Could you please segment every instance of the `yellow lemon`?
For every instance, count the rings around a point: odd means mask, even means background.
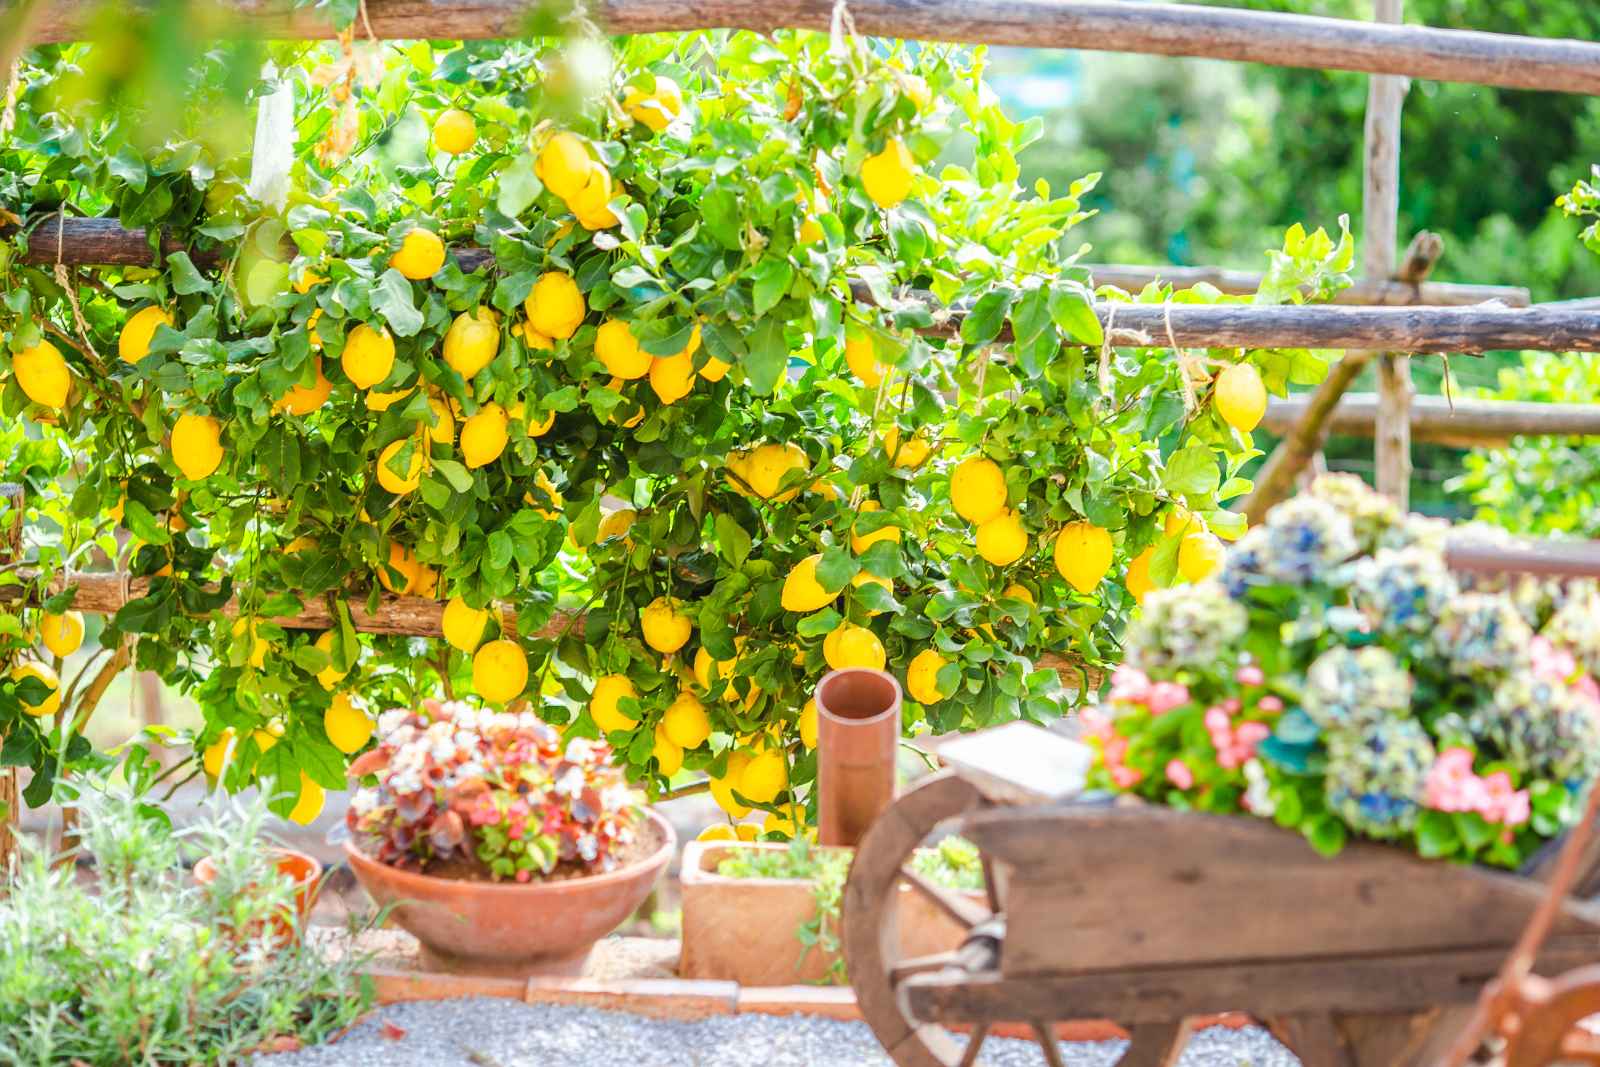
[[[1013,582],[1006,587],[1001,594],[1002,598],[1020,600],[1031,606],[1036,606],[1036,600],[1032,592],[1026,587],[1018,583]]]
[[[861,667],[882,670],[886,662],[886,652],[880,640],[874,632],[864,626],[844,622],[824,639],[824,657],[830,667],[837,670],[855,667]]]
[[[442,612],[441,627],[444,638],[452,646],[469,654],[475,651],[482,642],[489,619],[489,610],[470,607],[462,596],[456,595],[449,600]]]
[[[717,661],[708,650],[703,646],[698,649],[693,662],[692,675],[699,686],[704,690],[710,690],[714,682],[719,681],[725,682],[731,677],[738,660]],[[745,638],[741,636],[736,639],[736,647],[742,649]]]
[[[431,277],[443,267],[446,254],[442,240],[430,230],[417,226],[405,234],[399,249],[390,258],[390,266],[396,269],[405,277],[412,280],[423,280]]]
[[[518,696],[526,687],[529,671],[526,656],[520,645],[509,639],[500,639],[483,644],[473,657],[472,678],[474,690],[485,700],[496,703],[509,701]]]
[[[1151,547],[1141,552],[1130,562],[1124,581],[1125,586],[1137,603],[1142,604],[1147,594],[1155,587],[1150,572],[1155,548]]]
[[[731,455],[728,461],[729,468],[745,482],[748,489],[734,481],[735,486],[743,495],[750,493],[775,502],[785,502],[798,495],[799,487],[779,490],[786,475],[793,471],[805,471],[809,466],[809,461],[803,449],[791,443],[782,445],[767,443],[752,450]]]
[[[12,357],[12,368],[19,386],[31,401],[44,407],[58,410],[65,405],[71,384],[71,376],[67,363],[57,348],[47,340],[41,339],[38,344],[20,351]]]
[[[863,187],[869,196],[880,208],[890,209],[902,202],[910,193],[916,166],[914,158],[901,140],[891,137],[880,152],[865,159],[861,164],[860,175]]]
[[[587,311],[585,299],[571,275],[559,271],[543,273],[539,278],[523,305],[529,325],[538,333],[551,338],[560,339],[570,338],[580,326]]]
[[[491,463],[501,455],[508,442],[508,418],[504,409],[499,404],[491,403],[483,407],[463,424],[460,437],[460,442],[464,463],[469,468],[478,468]]]
[[[682,768],[684,755],[682,747],[673,743],[665,733],[663,727],[658,725],[654,732],[654,741],[651,754],[657,761],[659,773],[667,778],[675,775]]]
[[[44,612],[39,619],[39,639],[53,655],[63,658],[78,650],[84,640],[85,628],[84,618],[81,612],[73,610],[59,614]]]
[[[900,432],[898,426],[891,426],[884,435],[882,443],[886,454],[891,457],[896,468],[915,469],[925,462],[931,452],[931,445],[918,434],[914,434],[902,442],[900,438]]]
[[[624,508],[609,513],[603,518],[598,527],[596,537],[597,543],[606,541],[616,537],[626,536],[637,517],[637,513],[634,509]]]
[[[1188,531],[1191,525],[1198,527],[1198,521],[1192,512],[1183,506],[1175,504],[1164,519],[1164,533],[1169,536],[1176,536]]]
[[[235,731],[230,727],[224,730],[218,739],[204,749],[202,761],[206,773],[214,780],[221,777],[231,756],[235,738]]]
[[[453,444],[455,437],[455,421],[450,405],[437,395],[428,397],[428,405],[433,418],[433,423],[428,429],[429,439],[435,443],[447,445]]]
[[[127,319],[118,337],[118,350],[121,360],[130,363],[137,363],[147,355],[157,328],[163,324],[173,327],[175,320],[170,313],[158,306],[151,305],[141,309]]]
[[[325,792],[322,786],[301,772],[300,777],[300,792],[296,803],[288,815],[289,820],[300,825],[310,825],[321,813],[325,804]]]
[[[781,604],[784,610],[805,613],[819,610],[833,601],[837,594],[827,592],[821,585],[816,576],[816,571],[822,557],[817,553],[803,559],[793,566],[785,579],[781,595]]]
[[[220,465],[224,455],[221,439],[221,425],[213,416],[184,413],[174,424],[170,437],[170,447],[173,460],[188,480],[199,480],[211,475]]]
[[[1265,413],[1267,405],[1267,394],[1259,373],[1253,364],[1237,363],[1226,368],[1217,376],[1213,396],[1213,402],[1220,417],[1237,431],[1249,433],[1258,425]]]
[[[729,754],[725,773],[721,778],[712,776],[709,783],[711,795],[721,809],[732,818],[737,819],[744,817],[751,809],[734,798],[733,790],[739,786],[742,773],[751,760],[750,754],[742,751],[736,751]]]
[[[637,692],[631,680],[620,674],[612,674],[596,679],[589,704],[590,714],[599,729],[604,733],[630,729],[637,724],[637,719],[620,708],[620,701],[624,699],[637,700]]]
[[[780,749],[766,749],[751,758],[739,775],[736,787],[739,793],[752,802],[761,803],[772,803],[788,786],[788,771],[786,755]]]
[[[1007,490],[1004,473],[998,465],[985,457],[972,457],[959,464],[952,473],[950,479],[950,500],[958,515],[970,522],[981,525],[1003,512],[1007,502]]]
[[[39,717],[51,714],[58,710],[60,705],[60,678],[50,666],[36,660],[28,659],[20,662],[11,670],[12,681],[20,682],[28,678],[33,678],[43,683],[49,690],[48,695],[38,704],[22,703],[23,710],[32,716]]]
[[[925,705],[936,703],[950,694],[941,691],[938,684],[937,675],[949,662],[934,649],[925,649],[914,656],[907,668],[907,690],[915,701]]]
[[[686,351],[674,356],[653,358],[649,372],[649,382],[652,389],[663,404],[670,405],[688,395],[692,389],[696,374],[692,355]]]
[[[452,108],[442,112],[435,122],[432,133],[433,143],[439,151],[452,155],[457,155],[467,152],[474,144],[477,134],[475,120],[471,114],[461,109]]]
[[[562,131],[549,138],[535,159],[535,171],[540,180],[552,193],[564,200],[573,197],[582,190],[588,179],[593,162],[583,141],[573,134]]]
[[[385,411],[394,404],[409,397],[414,391],[414,387],[391,392],[384,392],[368,391],[365,397],[365,405],[368,410],[380,412]]]
[[[317,285],[329,280],[308,267],[304,269],[299,279],[292,283],[292,287],[297,294],[304,295]],[[320,309],[316,309],[315,314],[320,314]]]
[[[1178,571],[1190,582],[1200,582],[1217,571],[1224,561],[1225,549],[1219,538],[1205,531],[1194,531],[1185,535],[1180,543],[1177,560]]]
[[[794,839],[804,828],[804,813],[798,806],[789,805],[785,813],[769,812],[762,824],[762,833],[770,835],[777,835],[787,839]]]
[[[403,495],[416,489],[420,483],[425,462],[425,448],[418,442],[407,437],[388,444],[380,453],[377,468],[377,480],[384,490],[395,495]],[[403,476],[396,473],[391,466],[391,462],[408,442],[412,445],[411,454],[406,466],[406,472]]]
[[[849,368],[864,385],[870,388],[877,388],[883,380],[886,368],[877,360],[875,344],[870,334],[858,327],[847,326],[846,334],[845,353],[846,362]]]
[[[534,484],[550,498],[552,507],[548,509],[544,508],[536,508],[538,514],[545,518],[553,521],[561,517],[560,509],[564,506],[564,499],[562,495],[550,481],[544,471],[540,470],[536,473]],[[535,503],[530,492],[525,495],[525,499],[531,506]]]
[[[341,692],[334,695],[323,717],[325,732],[330,742],[342,753],[351,754],[363,749],[374,733],[375,723],[358,702],[347,693]]]
[[[873,544],[883,541],[899,542],[901,538],[901,530],[895,526],[885,526],[868,533],[858,533],[853,531],[851,535],[851,546],[854,553],[860,556]],[[868,500],[862,502],[859,508],[860,513],[879,511],[881,506],[877,501]]]
[[[729,841],[736,841],[740,839],[736,829],[732,824],[726,823],[712,824],[705,828],[696,836],[695,840],[708,842]]]
[[[323,375],[321,356],[314,356],[312,362],[314,381],[312,385],[307,386],[296,383],[280,398],[276,406],[278,410],[282,410],[296,416],[304,416],[322,407],[330,397],[333,387],[332,382]]]
[[[241,616],[235,621],[230,630],[231,636],[238,637],[248,635],[249,644],[245,662],[253,669],[262,670],[271,645],[257,634],[257,626],[254,620]]]
[[[664,714],[661,724],[666,736],[676,745],[684,749],[693,749],[705,742],[711,732],[711,723],[703,703],[690,692],[685,691],[680,693]]]
[[[581,225],[590,230],[602,230],[618,225],[621,221],[608,204],[614,196],[612,180],[608,170],[602,164],[596,163],[591,166],[588,180],[581,190],[566,201]]]
[[[881,586],[893,596],[893,583],[890,579],[873,575],[865,570],[860,570],[851,580],[852,587],[858,589],[868,584]],[[871,615],[882,614],[880,609],[867,609]]]
[[[648,374],[653,360],[651,356],[643,351],[625,320],[609,319],[598,328],[594,346],[595,355],[613,377],[625,380],[638,379]]]
[[[314,647],[328,655],[330,659],[329,665],[317,673],[318,682],[326,689],[331,690],[349,673],[337,669],[333,662],[334,650],[334,632],[330,630],[322,633],[314,643]]]
[[[814,699],[808,699],[803,707],[797,722],[797,728],[803,746],[808,749],[813,749],[817,746],[818,719],[816,703]]]
[[[443,353],[446,363],[469,381],[491,362],[498,352],[501,340],[498,323],[492,310],[481,306],[471,312],[463,312],[457,316],[446,333],[443,342]]]
[[[352,329],[346,340],[341,359],[341,366],[347,378],[358,388],[367,389],[384,381],[392,371],[395,359],[395,346],[389,331],[382,327],[375,329],[362,322]]]
[[[632,118],[658,133],[671,123],[681,112],[683,105],[682,91],[673,79],[657,75],[654,80],[654,90],[648,94],[632,85],[625,90],[622,102],[623,108]]]
[[[976,547],[980,556],[995,566],[1009,566],[1026,554],[1028,547],[1028,537],[1019,515],[1013,510],[1007,509],[978,526],[976,537]]]
[[[678,601],[668,597],[657,597],[640,612],[640,623],[645,642],[657,652],[673,653],[687,643],[693,628],[692,620],[678,610]]]
[[[1086,521],[1077,521],[1064,527],[1057,536],[1053,553],[1055,566],[1059,574],[1080,593],[1091,593],[1109,571],[1113,561],[1113,544],[1109,532]]]

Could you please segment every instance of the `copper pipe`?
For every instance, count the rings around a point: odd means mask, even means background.
[[[817,773],[819,844],[835,846],[854,846],[893,799],[896,785],[895,764],[901,729],[901,689],[894,677],[884,671],[856,668],[829,672],[820,681],[815,692],[818,721],[818,769]]]

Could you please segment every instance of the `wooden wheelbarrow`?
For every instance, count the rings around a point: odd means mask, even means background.
[[[842,914],[843,946],[860,1011],[899,1067],[952,1067],[976,1063],[984,1037],[999,1023],[1018,1024],[1038,1038],[1048,1064],[1061,1064],[1053,1023],[1066,1019],[1112,1018],[1132,1035],[1122,1067],[1156,1067],[1176,1061],[1196,1016],[1243,1011],[1261,1020],[1310,1067],[1431,1065],[1476,1051],[1478,1035],[1529,1016],[1527,990],[1557,999],[1536,1030],[1600,1008],[1597,970],[1576,984],[1589,994],[1512,983],[1475,1014],[1474,1001],[1516,947],[1546,975],[1600,959],[1600,910],[1569,898],[1566,889],[1584,883],[1600,864],[1588,846],[1587,824],[1545,868],[1524,876],[1425,860],[1396,847],[1355,843],[1331,860],[1318,855],[1302,838],[1263,820],[1189,813],[1161,807],[1024,802],[1016,789],[990,776],[949,770],[926,779],[893,802],[862,839],[847,883]],[[929,835],[952,830],[978,845],[985,863],[987,908],[935,886],[904,865]],[[901,882],[924,894],[969,931],[959,950],[931,957],[899,958],[893,902]],[[1523,1058],[1508,1067],[1533,1067],[1548,1060]]]

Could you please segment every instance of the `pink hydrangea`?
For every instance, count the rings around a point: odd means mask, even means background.
[[[1227,712],[1221,706],[1212,706],[1206,710],[1203,721],[1206,728],[1213,735],[1227,731],[1231,725],[1231,721]]]
[[[1130,789],[1141,781],[1143,776],[1141,772],[1124,764],[1111,768],[1110,775],[1114,784],[1119,788]]]
[[[1228,715],[1233,715],[1237,714],[1242,710],[1243,706],[1242,701],[1236,697],[1230,697],[1223,702],[1222,707]]]
[[[1239,743],[1252,749],[1266,739],[1271,733],[1271,729],[1264,723],[1256,721],[1249,721],[1239,725],[1235,733],[1237,739]]]
[[[1482,778],[1486,801],[1478,813],[1488,822],[1501,824],[1509,828],[1519,826],[1527,822],[1531,815],[1531,805],[1528,791],[1514,789],[1509,774],[1504,771],[1499,771]]]
[[[1511,828],[1525,824],[1531,816],[1531,804],[1527,790],[1516,790],[1508,773],[1500,770],[1482,778],[1473,772],[1473,753],[1464,747],[1452,747],[1438,756],[1426,779],[1424,803],[1432,809],[1450,812],[1476,812],[1487,822]]]
[[[1284,704],[1281,698],[1270,694],[1260,698],[1256,705],[1260,711],[1271,714],[1280,713],[1284,708]]]
[[[1255,665],[1246,665],[1238,668],[1235,674],[1236,681],[1242,685],[1259,687],[1265,683],[1265,675],[1261,668]]]
[[[1174,757],[1165,765],[1165,776],[1170,783],[1180,790],[1188,790],[1194,786],[1194,774],[1183,760]]]
[[[1155,683],[1150,687],[1147,703],[1152,715],[1159,716],[1190,702],[1190,693],[1187,687],[1180,683],[1163,681]]]
[[[1556,647],[1544,636],[1535,636],[1530,644],[1531,668],[1535,676],[1543,680],[1555,682],[1565,682],[1577,672],[1577,664],[1571,652]]]

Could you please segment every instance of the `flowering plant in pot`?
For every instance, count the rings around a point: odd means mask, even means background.
[[[1114,675],[1106,704],[1089,715],[1089,738],[1099,749],[1094,782],[1181,808],[1265,817],[1303,833],[1317,849],[1332,855],[1352,836],[1404,843],[1423,855],[1519,869],[1579,815],[1579,798],[1600,769],[1600,598],[1592,582],[1565,583],[1454,574],[1444,560],[1445,523],[1404,514],[1352,476],[1324,476],[1232,546],[1215,581],[1152,593],[1124,636],[1125,662]],[[1455,535],[1504,538],[1503,531],[1468,529]]]
[[[642,808],[606,744],[579,737],[563,741],[560,733],[533,713],[496,712],[457,702],[425,701],[418,711],[392,710],[379,717],[377,747],[354,762],[351,774],[376,778],[354,795],[346,819],[354,837],[346,846],[355,873],[377,904],[394,906],[395,920],[420,940],[426,961],[444,969],[496,974],[579,973],[594,943],[626,919],[645,898],[673,852],[674,832],[659,815]]]

